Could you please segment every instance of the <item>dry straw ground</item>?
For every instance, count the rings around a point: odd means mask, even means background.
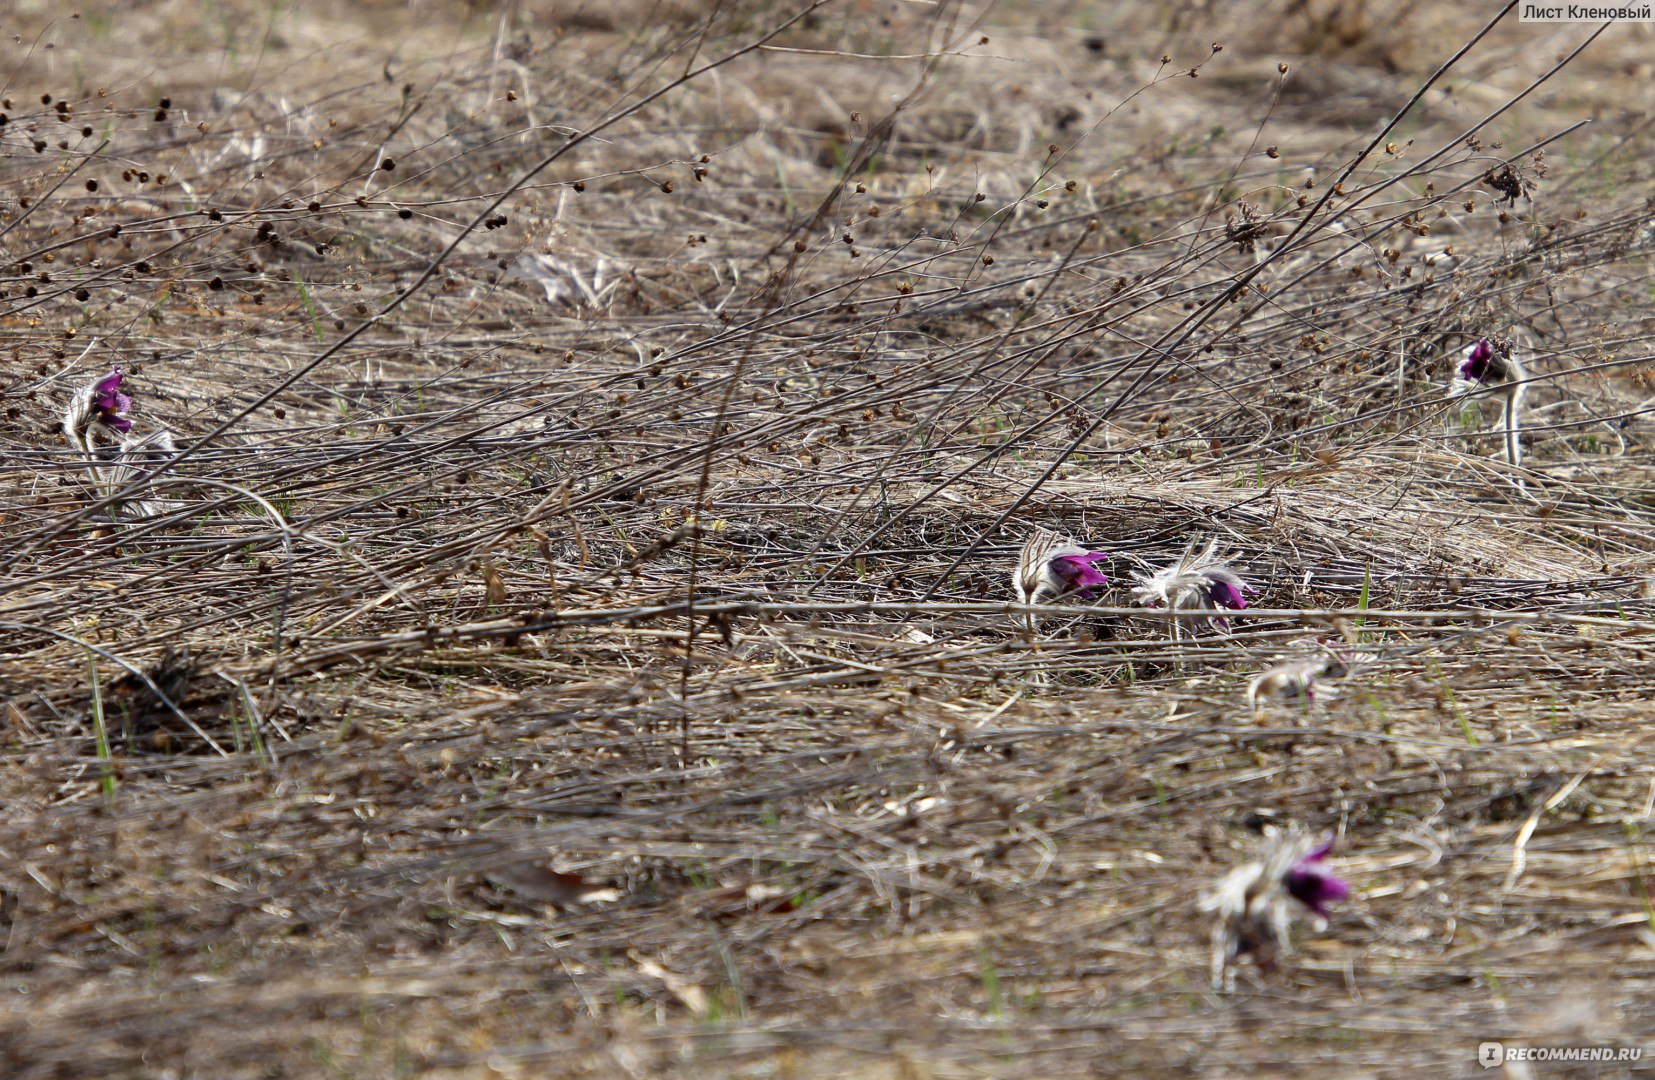
[[[158,2],[16,5],[6,18],[0,204],[0,804],[0,1049],[7,1077],[1402,1075],[1469,1075],[1480,1038],[1655,1047],[1655,780],[1650,767],[1651,386],[1650,29],[1530,26],[1473,5],[1288,0],[1186,5],[970,0],[525,0],[512,4]],[[1339,834],[1336,865],[1356,891],[1287,966],[1212,989],[1201,890],[1252,852],[1269,821]],[[1011,560],[1037,525],[1107,550],[1116,582],[1215,536],[1263,591],[1229,636],[1130,609],[1126,588],[1048,607],[1032,640],[1009,609]],[[56,426],[71,394],[119,362],[140,433],[169,428],[187,451],[147,480],[163,517],[121,511]],[[1504,464],[1490,408],[1444,402],[1453,356],[1484,333],[1520,339],[1530,375],[1523,469]],[[1250,677],[1313,636],[1369,656],[1331,700],[1252,714],[1242,697]]]

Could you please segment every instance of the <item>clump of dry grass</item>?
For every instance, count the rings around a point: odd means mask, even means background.
[[[1547,75],[1586,35],[1499,22],[1440,77],[1446,50],[1363,39],[1362,6],[1287,5],[1306,56],[1278,55],[1248,27],[1167,25],[1155,8],[937,5],[680,3],[658,20],[581,8],[356,7],[331,19],[228,5],[218,26],[175,4],[20,29],[4,111],[0,627],[5,666],[0,974],[11,993],[0,1041],[17,1074],[358,1075],[1064,1075],[1092,1070],[1101,1044],[1131,1073],[1360,1071],[1470,1060],[1481,1037],[1634,1042],[1651,996],[1643,701],[1648,687],[1647,222],[1640,127],[1578,127],[1595,78],[1637,51],[1611,34]],[[1244,857],[1269,823],[1333,833],[1356,896],[1280,970],[1211,991],[1200,891]],[[132,470],[120,495],[99,487],[103,462],[60,441],[62,406],[113,361],[124,365],[141,429],[171,431],[180,454]],[[1522,468],[1498,459],[1501,433],[1443,400],[1458,351],[1481,336],[1529,337]],[[1163,565],[1210,536],[1262,591],[1221,635],[1205,615],[1133,607],[1131,573]],[[1019,633],[1008,573],[1036,527],[1110,551],[1111,590],[1038,608],[1038,634]],[[1363,658],[1310,707],[1251,709],[1250,680],[1305,649]],[[1330,61],[1364,90],[1297,100],[1296,69]],[[1443,23],[1440,41],[1472,42],[1480,27]]]

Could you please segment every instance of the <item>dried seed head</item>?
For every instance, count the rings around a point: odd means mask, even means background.
[[[1243,251],[1254,249],[1255,241],[1268,234],[1268,224],[1263,214],[1255,204],[1243,201],[1235,210],[1227,212],[1225,220],[1226,238]]]
[[[1518,199],[1530,196],[1535,183],[1521,173],[1514,164],[1508,163],[1497,169],[1489,171],[1482,179],[1482,184],[1499,193],[1498,202],[1514,207]]]

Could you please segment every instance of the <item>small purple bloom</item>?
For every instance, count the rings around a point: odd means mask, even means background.
[[[95,383],[92,389],[94,407],[97,411],[97,419],[110,428],[123,434],[129,432],[133,421],[125,415],[134,404],[131,397],[119,392],[124,377],[119,367],[114,367],[109,375]]]
[[[1255,593],[1259,590],[1246,586],[1240,586],[1224,580],[1212,580],[1209,585],[1209,601],[1214,606],[1238,611],[1247,609],[1247,601],[1243,591]]]
[[[1463,354],[1465,358],[1459,370],[1459,377],[1469,382],[1481,382],[1488,376],[1491,362],[1495,355],[1494,345],[1486,338],[1481,338]]]
[[[1321,864],[1333,848],[1334,842],[1331,838],[1306,855],[1287,872],[1284,881],[1286,891],[1321,918],[1327,918],[1326,904],[1347,899],[1351,886]]]
[[[1216,556],[1217,540],[1211,539],[1202,547],[1193,539],[1176,563],[1150,574],[1135,574],[1137,584],[1132,593],[1135,602],[1154,607],[1164,607],[1175,611],[1201,608],[1240,611],[1247,607],[1246,597],[1258,591],[1247,584],[1232,566]],[[1209,616],[1210,625],[1227,630],[1228,622],[1221,616]],[[1173,622],[1174,637],[1178,637],[1179,623]]]
[[[1064,592],[1077,592],[1081,598],[1092,599],[1094,587],[1107,585],[1110,579],[1096,569],[1095,563],[1109,557],[1107,553],[1098,551],[1086,551],[1080,554],[1056,556],[1049,564],[1051,573],[1065,585]]]

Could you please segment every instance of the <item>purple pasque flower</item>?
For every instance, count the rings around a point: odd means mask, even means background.
[[[1526,374],[1522,364],[1517,360],[1513,343],[1508,339],[1496,336],[1481,338],[1461,351],[1449,389],[1449,397],[1455,398],[1490,388],[1504,388],[1501,393],[1521,395]]]
[[[1458,370],[1458,377],[1468,382],[1482,382],[1489,373],[1489,367],[1495,356],[1495,347],[1488,338],[1482,338],[1462,352],[1462,361]]]
[[[1223,577],[1212,577],[1208,584],[1208,598],[1212,606],[1216,608],[1220,607],[1238,611],[1245,610],[1247,606],[1246,593],[1258,593],[1257,589],[1247,585],[1230,575]]]
[[[93,407],[96,413],[96,419],[108,427],[122,434],[129,432],[134,422],[126,415],[133,405],[133,398],[119,391],[124,377],[118,365],[106,376],[94,384],[91,389]]]
[[[1012,580],[1015,596],[1021,604],[1038,604],[1044,599],[1075,593],[1085,598],[1092,598],[1092,589],[1108,584],[1109,578],[1096,569],[1096,562],[1109,557],[1106,553],[1077,545],[1045,529],[1037,529],[1023,547]]]
[[[1247,607],[1247,595],[1259,592],[1244,581],[1230,564],[1216,555],[1217,540],[1213,539],[1198,549],[1198,541],[1192,541],[1176,563],[1150,574],[1137,574],[1133,599],[1140,604],[1174,610],[1207,608],[1240,611]],[[1215,616],[1213,624],[1228,629],[1227,620]],[[1173,623],[1176,636],[1178,624]]]
[[[1093,588],[1107,585],[1111,579],[1096,569],[1095,563],[1109,557],[1106,552],[1081,549],[1075,554],[1057,554],[1048,560],[1048,573],[1063,585],[1058,594],[1074,593],[1088,600],[1094,597]]]
[[[1266,830],[1258,858],[1238,866],[1225,875],[1200,902],[1201,909],[1216,915],[1212,932],[1212,975],[1214,988],[1233,988],[1235,965],[1244,957],[1252,959],[1262,971],[1273,971],[1283,957],[1292,955],[1291,926],[1299,906],[1313,913],[1318,930],[1325,926],[1327,904],[1349,896],[1350,885],[1327,870],[1323,862],[1334,846],[1331,838],[1321,843],[1297,830],[1282,830],[1270,825]]]
[[[1094,589],[1108,584],[1109,578],[1096,568],[1096,563],[1109,556],[1105,553],[1077,545],[1046,529],[1037,528],[1023,547],[1012,577],[1013,594],[1019,603],[1029,605],[1039,604],[1044,600],[1073,594],[1089,600],[1094,596]],[[1031,612],[1021,617],[1027,631],[1032,634],[1037,628],[1037,617]]]
[[[1507,460],[1515,466],[1521,466],[1520,412],[1528,377],[1524,366],[1517,357],[1514,343],[1509,339],[1497,336],[1481,338],[1463,350],[1448,389],[1448,400],[1457,400],[1473,394],[1490,396],[1502,402]]]
[[[1286,872],[1283,883],[1287,893],[1324,920],[1328,917],[1327,904],[1346,899],[1352,891],[1349,883],[1336,876],[1322,864],[1331,852],[1335,841],[1331,836],[1319,846],[1306,854]]]
[[[1253,679],[1247,690],[1247,697],[1256,713],[1270,701],[1283,701],[1309,704],[1321,696],[1332,696],[1337,692],[1319,680],[1329,667],[1329,660],[1325,657],[1311,657],[1279,664],[1265,671]]]

